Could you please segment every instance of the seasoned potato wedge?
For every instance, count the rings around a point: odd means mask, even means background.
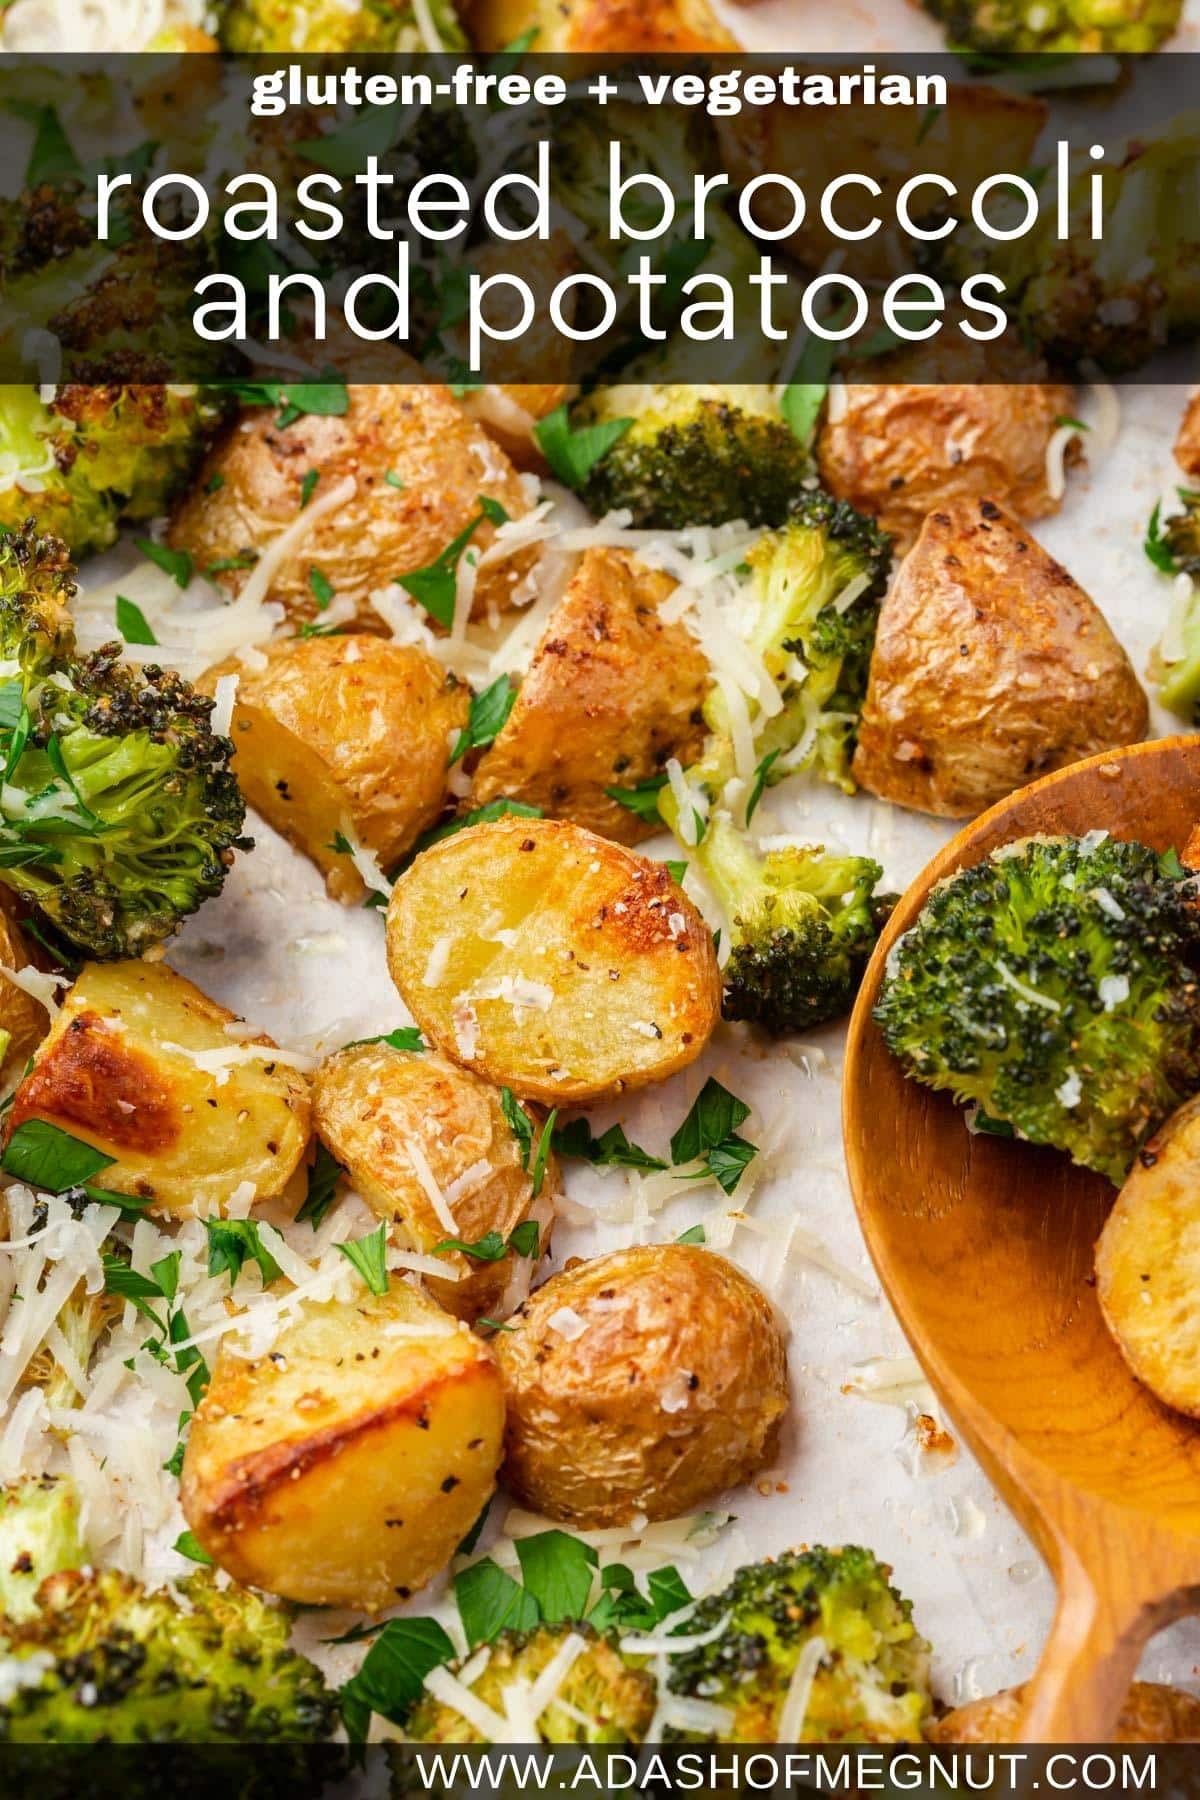
[[[330,895],[348,904],[361,903],[367,888],[350,855],[337,850],[338,837],[371,850],[385,870],[394,865],[422,831],[435,821],[445,800],[449,745],[469,716],[469,691],[424,650],[361,634],[281,640],[264,647],[265,668],[249,668],[234,657],[209,671],[199,686],[211,693],[222,674],[238,677],[231,732],[236,749],[234,771],[248,803],[324,872]]]
[[[312,523],[273,575],[269,594],[296,620],[310,620],[319,608],[310,573],[316,569],[332,587],[339,606],[353,606],[353,622],[367,631],[382,628],[368,596],[434,561],[480,513],[479,495],[499,502],[513,519],[530,510],[524,487],[504,453],[442,385],[354,385],[348,387],[349,407],[342,417],[304,415],[280,431],[272,407],[248,410],[219,441],[171,521],[169,544],[189,552],[200,571],[231,562],[216,578],[235,592],[245,583],[254,557],[269,552],[273,541],[307,514]],[[537,552],[528,547],[479,570],[472,607],[476,616],[509,606],[513,587],[531,571]],[[472,534],[471,545],[482,556],[494,538],[495,526],[484,518]],[[355,488],[329,511],[322,504],[348,480]],[[315,469],[320,479],[306,506],[302,506],[304,480]]]
[[[1193,479],[1200,478],[1200,392],[1191,397],[1181,423],[1174,447],[1175,459],[1186,474]]]
[[[682,622],[663,623],[657,609],[676,584],[665,573],[647,568],[626,552],[603,548],[589,550],[548,622],[506,724],[476,769],[472,799],[477,806],[503,795],[535,804],[547,815],[569,819],[614,840],[633,844],[657,829],[608,795],[608,787],[628,788],[659,773],[672,755],[685,765],[699,757],[706,736],[700,709],[710,680],[709,665],[694,636]]]
[[[1157,1683],[1134,1682],[1120,1713],[1114,1735],[1115,1743],[1192,1742],[1200,1740],[1200,1699],[1180,1689]],[[927,1727],[926,1736],[937,1743],[1001,1743],[1015,1740],[1025,1693],[1023,1686],[963,1704]]]
[[[511,1328],[495,1344],[508,1402],[504,1483],[533,1510],[584,1528],[624,1523],[641,1511],[654,1521],[687,1512],[707,1497],[746,1479],[771,1461],[788,1399],[785,1341],[773,1306],[749,1278],[728,1260],[695,1246],[667,1244],[631,1248],[576,1265],[547,1281],[514,1315]]]
[[[578,52],[634,54],[640,52],[696,52],[737,49],[737,40],[723,27],[704,0],[594,0],[511,0],[473,0],[463,19],[475,48],[485,52],[502,50],[530,28],[536,28],[538,53]]]
[[[1089,755],[1138,741],[1148,729],[1148,703],[1124,651],[1091,599],[1015,519],[991,502],[963,498],[932,512],[882,608],[852,771],[857,782],[882,799],[942,816],[970,816],[1036,777]]]
[[[180,1487],[183,1511],[203,1548],[237,1580],[302,1603],[379,1610],[425,1584],[446,1564],[492,1494],[501,1453],[504,1407],[498,1374],[488,1347],[411,1286],[396,1280],[387,1294],[310,1305],[278,1335],[269,1356],[251,1361],[223,1352],[189,1430]]]
[[[710,931],[663,867],[567,822],[507,817],[461,831],[426,850],[396,883],[387,918],[387,955],[393,980],[425,1035],[452,1059],[527,1098],[558,1104],[579,1103],[666,1078],[699,1056],[720,1014],[720,980]]]
[[[1039,380],[1040,363],[1025,376],[1016,363],[1025,353],[938,338],[936,347],[896,353],[871,364],[871,382],[845,385],[838,413],[827,412],[817,440],[818,463],[823,484],[836,496],[877,517],[901,553],[915,541],[927,513],[962,498],[989,498],[1029,521],[1058,512],[1061,502],[1047,484],[1047,447],[1061,416],[1072,413],[1072,388]],[[1068,465],[1079,456],[1074,439],[1065,451]]]
[[[1096,1259],[1098,1295],[1104,1318],[1133,1373],[1164,1403],[1191,1416],[1200,1417],[1200,1318],[1196,1303],[1200,1272],[1200,1100],[1199,1096],[1178,1109],[1143,1147],[1100,1234]]]
[[[151,1212],[180,1217],[218,1213],[240,1183],[253,1182],[259,1199],[283,1194],[309,1143],[311,1106],[307,1077],[280,1060],[270,1038],[245,1030],[229,1034],[236,1017],[162,962],[86,963],[63,1001],[62,1008],[29,1073],[19,1085],[6,1124],[6,1136],[29,1119],[44,1119],[116,1158],[101,1179],[112,1190],[152,1198]]]
[[[22,1068],[49,1030],[50,1020],[47,1010],[38,999],[0,971],[0,1079]],[[17,902],[6,893],[0,900],[0,963],[2,970],[17,973],[37,967],[32,951],[10,910]]]
[[[493,1231],[507,1242],[515,1228],[531,1218],[537,1223],[539,1252],[548,1244],[559,1180],[556,1159],[547,1157],[537,1198],[533,1194],[533,1179],[522,1163],[526,1152],[505,1117],[497,1088],[432,1052],[413,1054],[379,1043],[349,1047],[326,1060],[314,1081],[314,1118],[319,1135],[348,1173],[353,1185],[381,1219],[402,1221],[417,1250],[428,1251],[451,1236],[474,1244]],[[443,1252],[448,1278],[427,1280],[431,1293],[450,1313],[470,1321],[504,1311],[504,1295],[516,1275],[531,1273],[531,1263],[510,1251],[497,1261],[480,1261],[458,1252]],[[431,1179],[451,1217],[441,1217],[428,1191]],[[543,1121],[526,1115],[531,1143],[537,1144]]]

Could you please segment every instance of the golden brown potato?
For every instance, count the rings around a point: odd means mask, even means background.
[[[871,363],[871,382],[846,384],[838,413],[827,412],[818,435],[817,454],[822,482],[832,493],[876,517],[901,552],[914,543],[927,513],[960,498],[990,498],[1028,521],[1058,512],[1061,502],[1047,486],[1046,450],[1061,417],[1072,412],[1073,388],[1040,380],[1042,364],[1030,363],[1024,352],[947,337],[945,331],[932,345],[893,354]],[[1079,456],[1075,439],[1065,452],[1068,465]]]
[[[307,1078],[276,1055],[270,1038],[245,1029],[229,1035],[236,1017],[163,962],[85,963],[27,1076],[19,1085],[6,1124],[6,1137],[28,1119],[44,1119],[116,1158],[100,1177],[107,1189],[151,1198],[153,1213],[182,1217],[217,1213],[242,1182],[253,1182],[260,1200],[284,1193],[309,1143],[311,1106]],[[264,1047],[247,1056],[247,1046]]]
[[[237,592],[248,578],[247,558],[268,552],[273,540],[308,514],[312,525],[272,577],[269,594],[296,620],[313,618],[318,608],[309,576],[314,568],[333,586],[338,602],[354,605],[354,623],[367,631],[381,628],[369,594],[434,561],[480,513],[479,495],[498,501],[514,519],[530,510],[523,486],[503,451],[465,413],[446,387],[434,384],[382,385],[350,385],[350,405],[344,417],[305,415],[280,430],[274,407],[248,410],[220,439],[171,520],[169,544],[190,554],[200,571],[240,558],[243,566],[218,570],[218,580]],[[532,569],[537,551],[527,548],[479,570],[472,608],[477,617],[510,605],[512,588]],[[471,547],[482,555],[496,530],[485,518],[472,535]],[[320,506],[349,479],[356,483],[353,493],[323,514]],[[315,468],[321,478],[306,507],[301,507],[304,479]]]
[[[1156,1683],[1134,1682],[1119,1716],[1113,1742],[1192,1742],[1200,1740],[1200,1700],[1180,1689]],[[939,1743],[1001,1743],[1015,1740],[1026,1689],[1022,1686],[962,1705],[927,1727],[926,1738]]]
[[[502,1443],[504,1404],[498,1373],[488,1347],[412,1287],[394,1278],[389,1293],[310,1305],[280,1332],[269,1355],[249,1362],[223,1350],[188,1433],[181,1483],[182,1510],[203,1548],[236,1579],[299,1602],[378,1611],[425,1584],[446,1564],[494,1490]]]
[[[668,1244],[630,1248],[577,1265],[550,1279],[513,1315],[512,1326],[495,1344],[507,1398],[504,1483],[532,1509],[583,1528],[625,1523],[639,1511],[654,1520],[680,1515],[720,1490],[741,1483],[771,1461],[788,1399],[785,1341],[772,1304],[740,1269],[720,1256],[690,1245]]]
[[[1194,480],[1200,478],[1200,392],[1190,399],[1179,429],[1174,448],[1175,459],[1188,477]]]
[[[879,798],[944,817],[973,815],[1040,775],[1101,751],[1138,741],[1148,729],[1148,704],[1127,657],[1092,600],[1015,519],[990,502],[963,498],[931,513],[882,608],[852,771],[855,779]]]
[[[533,26],[537,31],[536,46],[539,53],[577,52],[634,54],[640,52],[699,52],[737,49],[737,40],[721,25],[704,0],[587,0],[474,0],[466,9],[464,22],[475,49],[486,52],[501,50]]]
[[[0,1079],[23,1067],[49,1030],[50,1022],[47,1008],[23,988],[0,973],[0,1039],[8,1039],[0,1044]],[[18,903],[6,891],[0,897],[0,965],[4,970],[16,973],[37,967],[37,960],[13,915]]]
[[[685,766],[698,758],[706,738],[701,709],[710,678],[709,665],[694,636],[682,622],[663,623],[657,609],[676,584],[663,572],[649,569],[625,551],[603,548],[589,550],[547,625],[506,724],[476,769],[471,799],[477,806],[503,795],[535,804],[548,816],[570,819],[616,841],[633,844],[657,830],[606,793],[609,787],[629,788],[659,773],[672,755]]]
[[[348,1173],[353,1185],[382,1220],[401,1220],[418,1251],[427,1252],[451,1236],[472,1244],[494,1231],[507,1242],[515,1228],[530,1219],[537,1223],[539,1254],[548,1244],[560,1182],[556,1158],[547,1157],[537,1198],[533,1196],[533,1177],[522,1164],[527,1152],[506,1120],[497,1088],[432,1052],[412,1054],[378,1043],[349,1047],[326,1060],[314,1081],[314,1118],[319,1135]],[[504,1295],[523,1260],[510,1251],[498,1261],[481,1262],[458,1252],[443,1253],[448,1278],[427,1280],[431,1293],[449,1312],[468,1320],[505,1313]],[[440,1217],[413,1157],[414,1146],[454,1223]],[[542,1128],[541,1116],[527,1115],[530,1141],[536,1148]]]
[[[1195,1305],[1200,1278],[1200,1100],[1199,1096],[1178,1109],[1143,1147],[1100,1234],[1096,1259],[1098,1295],[1104,1318],[1133,1373],[1165,1404],[1200,1418],[1200,1319]]]
[[[393,980],[425,1035],[446,1055],[525,1098],[574,1105],[666,1078],[698,1057],[720,1014],[721,985],[710,931],[663,867],[567,822],[507,817],[461,831],[424,851],[396,883],[387,918],[387,956]]]
[[[265,668],[246,667],[235,656],[209,671],[199,685],[211,694],[222,674],[238,677],[231,734],[236,750],[235,773],[248,803],[324,872],[330,895],[348,904],[360,904],[368,890],[351,857],[335,848],[338,837],[371,850],[385,870],[394,866],[420,833],[436,821],[447,794],[447,767],[451,740],[467,722],[470,692],[424,650],[361,634],[277,641],[264,647]]]

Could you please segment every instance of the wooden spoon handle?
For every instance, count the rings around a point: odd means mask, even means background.
[[[1056,1617],[1035,1673],[1026,1690],[1019,1740],[1026,1743],[1107,1743],[1113,1740],[1118,1717],[1138,1664],[1144,1644],[1162,1620],[1162,1613],[1133,1588],[1101,1594],[1078,1563],[1063,1569]]]

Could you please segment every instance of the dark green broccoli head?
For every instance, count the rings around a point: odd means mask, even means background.
[[[777,1036],[802,1031],[843,1015],[850,1008],[887,910],[873,897],[881,866],[865,857],[825,853],[819,846],[776,849],[760,855],[724,811],[712,816],[702,841],[691,853],[731,919],[730,954],[724,969],[723,1013],[727,1018],[751,1021]]]
[[[667,1684],[670,1693],[706,1700],[729,1711],[729,1724],[716,1732],[669,1727],[666,1736],[690,1741],[779,1742],[781,1724],[790,1725],[789,1742],[886,1742],[920,1740],[922,1721],[930,1710],[929,1647],[912,1626],[911,1604],[890,1585],[891,1570],[866,1549],[849,1547],[796,1551],[740,1569],[723,1591],[705,1598],[679,1632],[699,1635],[728,1618],[727,1628],[713,1643],[670,1657]],[[802,1654],[811,1683],[801,1718],[784,1719],[784,1707]]]
[[[926,10],[945,25],[952,45],[990,53],[1134,53],[1155,50],[1177,29],[1183,0],[1074,0],[978,0],[922,0]]]
[[[220,1589],[207,1573],[179,1583],[182,1603],[166,1592],[150,1592],[118,1571],[73,1571],[49,1575],[37,1593],[37,1614],[21,1623],[4,1622],[2,1648],[6,1657],[28,1665],[28,1678],[0,1708],[0,1741],[7,1743],[315,1742],[330,1737],[336,1721],[336,1706],[318,1670],[289,1647],[289,1615],[241,1588]]]
[[[0,531],[0,660],[7,664],[19,663],[24,685],[39,681],[74,650],[74,628],[69,606],[76,592],[74,573],[65,545],[58,539],[39,532],[33,519],[27,519],[18,531]]]
[[[572,407],[573,427],[632,417],[633,423],[592,469],[582,491],[587,505],[597,514],[628,507],[635,525],[673,529],[695,524],[715,525],[740,518],[754,525],[781,525],[812,472],[809,448],[794,435],[781,413],[777,389],[763,385],[720,386],[682,383],[661,385],[627,384],[598,389]]]
[[[135,956],[175,931],[181,919],[220,889],[244,820],[244,803],[229,765],[233,746],[211,730],[212,703],[180,677],[151,664],[138,671],[120,665],[115,644],[82,659],[73,656],[70,630],[47,611],[43,593],[60,594],[67,565],[62,545],[27,531],[14,538],[0,536],[0,621],[7,617],[13,631],[26,621],[29,651],[19,637],[9,648],[31,675],[0,677],[0,754],[5,760],[0,809],[0,880],[33,903],[54,933],[95,958]],[[3,594],[5,570],[13,576],[10,592]]]
[[[1164,545],[1176,570],[1196,577],[1200,575],[1200,491],[1180,488],[1181,509],[1162,521],[1159,541]]]
[[[492,1642],[485,1667],[470,1683],[470,1692],[500,1717],[506,1717],[506,1697],[518,1682],[534,1688],[534,1709],[540,1679],[548,1697],[536,1714],[538,1740],[552,1744],[599,1744],[641,1741],[656,1707],[656,1685],[651,1675],[627,1664],[612,1640],[583,1623],[566,1622],[552,1626],[542,1625],[527,1633],[504,1631]],[[407,1723],[406,1736],[416,1742],[487,1742],[485,1734],[456,1711],[451,1701],[426,1693]],[[450,1672],[456,1675],[462,1665],[454,1664]]]
[[[1200,948],[1200,921],[1189,880],[1175,858],[1096,832],[1084,838],[1036,838],[1015,843],[934,887],[915,926],[894,945],[875,1015],[888,1045],[912,1077],[1010,1125],[1020,1138],[1065,1150],[1075,1162],[1122,1182],[1142,1139],[1200,1086],[1200,986],[1193,965]]]
[[[78,1568],[87,1558],[80,1532],[78,1494],[70,1481],[52,1476],[30,1477],[0,1490],[0,1615],[12,1622],[24,1621],[37,1613],[36,1593],[44,1579],[63,1570]]]

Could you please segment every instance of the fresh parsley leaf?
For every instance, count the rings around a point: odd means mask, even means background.
[[[506,1253],[505,1241],[499,1231],[491,1230],[473,1244],[455,1237],[445,1239],[433,1246],[433,1254],[440,1254],[449,1251],[456,1251],[483,1262],[493,1262],[501,1260]]]
[[[482,510],[439,554],[433,561],[424,567],[399,576],[398,583],[443,627],[450,628],[454,620],[457,586],[457,569],[460,558],[485,516]]]
[[[510,515],[502,503],[493,497],[480,493],[477,497],[477,502],[486,520],[496,526],[500,526],[509,521]]]
[[[468,751],[490,745],[503,727],[511,713],[518,692],[506,673],[499,678],[471,700],[467,725],[460,733],[450,753],[451,766],[463,757]]]
[[[530,1170],[532,1183],[531,1188],[532,1197],[536,1199],[541,1194],[553,1134],[553,1130],[558,1114],[558,1108],[550,1110],[542,1128]]]
[[[381,1043],[400,1051],[419,1053],[427,1051],[428,1046],[418,1028],[411,1026],[397,1028],[388,1033],[351,1041],[343,1047],[347,1049],[360,1046]]]
[[[1069,415],[1058,415],[1055,420],[1055,426],[1059,428],[1067,426],[1079,432],[1088,432],[1091,428],[1084,422]]]
[[[82,171],[82,166],[67,136],[56,109],[51,105],[15,98],[6,101],[6,110],[34,126],[35,134],[24,176],[23,186],[29,190],[46,182],[59,182],[65,177],[78,176]]]
[[[668,778],[665,772],[642,780],[632,788],[618,787],[605,787],[605,794],[633,813],[640,819],[649,823],[660,823],[660,818],[657,801],[658,795],[667,784]]]
[[[337,1248],[354,1266],[372,1293],[380,1297],[388,1291],[389,1281],[386,1265],[386,1224],[382,1222],[376,1230],[358,1239],[340,1243]]]
[[[537,1220],[528,1219],[518,1224],[509,1236],[508,1244],[516,1255],[527,1258],[535,1258],[539,1253],[540,1232]]]
[[[132,601],[121,595],[117,595],[115,605],[116,628],[127,643],[155,646],[158,641],[142,610]]]
[[[1159,570],[1167,574],[1174,574],[1176,567],[1174,558],[1161,532],[1161,501],[1155,505],[1149,520],[1143,544],[1144,553],[1152,564]]]
[[[708,1151],[705,1159],[710,1171],[728,1196],[734,1193],[747,1166],[757,1153],[757,1147],[735,1134],[715,1145]]]
[[[512,1325],[484,1316],[479,1316],[476,1321],[476,1325],[488,1328],[498,1332],[511,1332],[516,1329]]]
[[[185,1530],[179,1536],[174,1545],[175,1551],[195,1563],[205,1566],[214,1566],[214,1559],[203,1549],[192,1530]]]
[[[189,585],[193,572],[193,559],[187,551],[173,550],[166,546],[158,544],[147,538],[135,538],[135,547],[147,558],[175,581],[176,585],[183,589]]]
[[[278,429],[285,429],[298,418],[306,415],[323,416],[345,416],[349,407],[349,395],[345,383],[335,376],[316,383],[282,384],[279,397],[284,403],[276,421]]]
[[[748,826],[761,800],[766,787],[769,773],[775,761],[782,752],[777,748],[765,754],[756,767],[754,781],[746,804],[745,821]]]
[[[675,1241],[677,1244],[702,1245],[706,1244],[706,1234],[705,1227],[701,1224],[697,1224],[680,1234]]]
[[[454,1595],[466,1637],[471,1647],[490,1641],[503,1629],[522,1631],[532,1629],[540,1620],[537,1600],[490,1558],[484,1558],[461,1572],[454,1581]]]
[[[340,1695],[344,1719],[362,1724],[362,1738],[371,1712],[376,1712],[395,1723],[402,1723],[409,1710],[422,1696],[425,1678],[434,1668],[455,1658],[454,1644],[440,1623],[428,1618],[392,1619],[383,1626],[355,1676],[342,1687]]]
[[[393,471],[390,470],[385,473],[384,478],[385,483],[398,491],[405,491],[407,486],[406,482]]]
[[[203,572],[206,578],[212,579],[226,572],[246,570],[254,567],[258,559],[257,553],[245,552],[218,559],[206,566]]]
[[[167,1298],[157,1280],[134,1271],[124,1259],[111,1253],[103,1253],[101,1257],[105,1291],[130,1302],[142,1316],[147,1317],[161,1334],[165,1328],[158,1314],[148,1302]]]
[[[555,477],[569,488],[576,489],[583,485],[592,469],[624,435],[635,422],[631,417],[595,423],[573,431],[570,424],[567,404],[563,402],[534,427],[534,435]]]
[[[539,818],[543,816],[542,809],[534,805],[501,797],[481,807],[453,817],[432,828],[417,839],[405,861],[405,867],[417,856],[432,845],[475,825],[508,816]]]
[[[559,1154],[588,1161],[598,1165],[614,1165],[649,1171],[663,1170],[668,1166],[665,1161],[652,1155],[629,1140],[622,1126],[614,1125],[597,1137],[593,1137],[588,1119],[581,1117],[555,1129],[554,1147]]]
[[[300,495],[300,508],[304,509],[308,504],[320,481],[320,470],[311,467],[306,473],[301,484]]]
[[[1158,870],[1165,879],[1176,880],[1184,879],[1191,873],[1182,862],[1175,847],[1171,847],[1158,856]]]
[[[264,1287],[278,1278],[281,1272],[278,1263],[262,1243],[257,1221],[250,1219],[214,1219],[204,1220],[208,1246],[207,1274],[211,1277],[227,1272],[232,1287],[247,1260],[252,1260],[260,1269]]]
[[[915,142],[920,145],[945,109],[942,105],[930,104],[923,112]]]
[[[522,1167],[527,1170],[533,1146],[533,1128],[528,1116],[509,1088],[500,1087],[500,1102],[502,1113],[520,1148]]]
[[[158,1282],[161,1292],[168,1301],[174,1301],[177,1294],[182,1251],[174,1250],[150,1266],[150,1274]]]
[[[309,1170],[306,1197],[296,1216],[296,1222],[309,1222],[315,1231],[322,1222],[334,1200],[337,1182],[344,1170],[323,1143],[318,1142],[315,1158]]]
[[[319,568],[314,566],[309,569],[308,584],[318,610],[323,611],[329,606],[334,597],[335,590],[328,578]]]
[[[490,1499],[485,1504],[473,1526],[457,1547],[456,1555],[468,1555],[475,1549],[483,1530],[490,1512],[492,1503]]]
[[[536,1601],[543,1621],[551,1624],[567,1619],[580,1619],[585,1611],[598,1558],[596,1550],[578,1538],[557,1528],[517,1539],[516,1546],[525,1592]]]
[[[822,346],[829,351],[827,372],[824,378],[816,381],[788,383],[780,397],[780,413],[796,439],[806,446],[812,442],[821,408],[828,391],[828,375],[832,370],[836,346],[831,344]]]
[[[676,885],[682,886],[689,864],[683,859],[668,859],[664,865]]]
[[[72,1188],[85,1186],[92,1176],[113,1164],[116,1159],[70,1135],[48,1121],[32,1118],[16,1127],[0,1159],[0,1169],[33,1187],[52,1194],[61,1194]]]
[[[647,1588],[656,1613],[656,1622],[660,1622],[674,1612],[691,1603],[692,1597],[676,1568],[671,1564],[659,1570],[651,1571],[647,1578]]]
[[[215,471],[204,484],[204,493],[211,495],[221,490],[225,485],[225,475],[219,471]]]
[[[399,105],[368,109],[355,115],[349,124],[310,139],[298,141],[294,149],[305,161],[339,176],[352,177],[362,172],[368,155],[382,157],[394,145],[403,115]]]
[[[749,1115],[751,1107],[727,1091],[715,1078],[709,1077],[681,1125],[673,1136],[670,1143],[672,1161],[677,1165],[695,1160],[730,1137]]]

